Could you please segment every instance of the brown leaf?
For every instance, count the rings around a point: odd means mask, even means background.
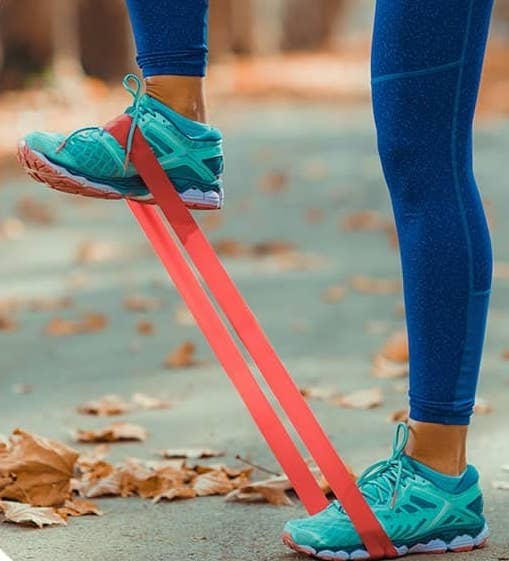
[[[408,420],[408,410],[409,409],[405,408],[404,409],[400,409],[392,412],[388,417],[388,421],[395,423],[403,422],[407,422]]]
[[[52,298],[34,298],[27,301],[27,307],[30,311],[39,312],[51,311],[70,308],[72,306],[73,302],[72,298],[68,296],[62,296],[64,297]]]
[[[292,485],[286,476],[275,476],[267,479],[242,485],[228,494],[226,500],[234,500],[242,502],[256,502],[265,501],[277,506],[290,506],[294,504],[285,492],[292,489]],[[316,468],[312,468],[311,471],[324,493],[330,492],[330,489],[321,472]]]
[[[183,326],[195,326],[196,322],[192,314],[186,306],[179,306],[176,310],[174,315],[174,319],[177,324]]]
[[[316,208],[309,208],[306,212],[306,221],[310,224],[317,224],[323,222],[325,215],[324,211],[320,209]]]
[[[161,451],[164,458],[172,459],[173,458],[196,459],[200,459],[218,457],[224,456],[225,452],[223,451],[217,451],[205,448],[190,448],[186,449],[168,449]]]
[[[57,513],[65,519],[67,516],[76,517],[83,516],[92,514],[95,515],[100,515],[104,514],[100,511],[95,503],[83,499],[75,498],[66,501],[63,507],[56,509]]]
[[[371,409],[380,406],[383,402],[383,394],[381,388],[371,388],[371,389],[355,391],[349,394],[341,395],[331,401],[331,403],[347,408],[364,409]]]
[[[93,498],[107,496],[121,496],[121,488],[122,474],[119,470],[115,470],[111,465],[105,462],[101,462],[102,471],[97,469],[87,472],[76,482],[75,489],[82,497]]]
[[[52,506],[61,504],[70,497],[70,481],[73,474],[74,466],[79,455],[76,451],[59,442],[43,438],[17,429],[11,439],[11,446],[7,454],[0,456],[0,498],[16,500],[36,506]]]
[[[0,223],[0,240],[3,239],[11,240],[16,239],[20,239],[24,235],[25,231],[25,227],[24,223],[16,218],[9,217],[4,220]]]
[[[328,287],[324,291],[321,296],[322,300],[326,302],[333,303],[337,302],[343,299],[346,293],[346,288],[340,285],[332,285]]]
[[[145,312],[157,310],[161,308],[162,303],[159,299],[155,298],[148,297],[140,295],[131,295],[124,298],[123,305],[126,310],[136,312]]]
[[[197,495],[196,491],[190,487],[171,487],[153,498],[153,503],[156,503],[163,499],[170,501],[176,499],[186,499],[195,498]]]
[[[47,525],[67,525],[66,521],[54,508],[46,507],[34,507],[29,504],[7,501],[2,501],[0,504],[0,510],[3,511],[6,521],[21,524],[32,524],[40,528]]]
[[[110,243],[85,240],[77,246],[75,253],[75,261],[81,265],[93,263],[99,263],[111,261],[118,256],[120,252],[118,247]]]
[[[286,255],[295,251],[296,247],[294,243],[282,240],[268,240],[270,241],[259,242],[253,245],[251,251],[253,255],[258,257],[277,256]]]
[[[262,192],[269,193],[278,193],[283,191],[287,189],[288,185],[288,176],[285,172],[281,171],[274,170],[267,173],[262,177],[259,183],[259,188]]]
[[[130,441],[145,441],[148,435],[146,430],[142,427],[138,425],[121,422],[117,422],[101,429],[93,430],[88,430],[78,429],[75,435],[75,439],[79,442],[107,442]]]
[[[392,222],[385,217],[378,211],[367,210],[365,211],[354,212],[343,219],[342,224],[343,231],[384,231],[391,227]]]
[[[91,313],[84,316],[83,318],[74,320],[68,320],[60,318],[55,318],[48,323],[45,328],[44,333],[50,336],[66,336],[78,334],[92,333],[100,331],[106,327],[108,322],[106,317],[104,314],[96,313]]]
[[[195,356],[196,347],[192,341],[186,341],[172,352],[168,354],[164,361],[164,367],[172,369],[195,366],[197,363]]]
[[[296,251],[289,251],[276,256],[276,262],[280,270],[285,271],[315,271],[322,267],[325,261],[323,257],[316,255],[309,255]]]
[[[0,332],[12,332],[17,330],[18,328],[18,323],[11,317],[3,313],[0,313]]]
[[[379,354],[374,357],[372,369],[372,373],[376,378],[385,379],[402,378],[408,376],[408,364],[406,363],[401,364],[392,361],[380,354]]]
[[[131,410],[131,406],[120,397],[116,395],[106,395],[96,400],[87,402],[78,406],[77,411],[82,414],[100,416],[112,416],[124,414]]]
[[[338,392],[335,388],[331,387],[315,386],[309,386],[305,387],[301,387],[300,391],[303,396],[307,398],[311,398],[325,400],[329,400],[333,398],[338,396]]]
[[[505,349],[502,354],[502,358],[506,360],[509,360],[509,349]]]
[[[143,393],[137,393],[133,394],[132,399],[132,403],[142,409],[167,409],[171,407],[171,403],[167,400],[156,397],[153,397]]]
[[[215,470],[197,476],[194,480],[192,487],[198,496],[221,495],[227,494],[235,488],[235,486],[230,480],[227,474],[221,470]]]
[[[395,293],[399,292],[401,289],[401,281],[398,279],[388,279],[374,278],[361,275],[351,276],[350,283],[353,289],[361,293],[368,294],[374,294],[381,295]]]
[[[393,362],[402,363],[408,362],[409,358],[409,354],[407,333],[405,330],[401,330],[392,334],[387,340],[379,352],[382,355]]]
[[[137,332],[142,335],[147,336],[153,335],[155,331],[155,329],[153,323],[147,320],[142,320],[137,323],[136,328]]]
[[[224,238],[215,242],[213,246],[217,254],[223,257],[232,257],[234,258],[247,255],[250,253],[250,248],[245,244],[237,240],[228,238]]]
[[[16,207],[16,213],[23,221],[39,225],[48,225],[55,222],[54,206],[50,206],[49,204],[38,201],[28,196],[25,196],[18,200]]]

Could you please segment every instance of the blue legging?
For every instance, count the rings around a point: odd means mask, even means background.
[[[492,257],[490,239],[484,212],[472,170],[472,123],[493,0],[377,0],[372,57],[372,93],[380,156],[392,203],[399,239],[410,355],[410,407],[413,420],[445,424],[468,424],[473,408],[484,337],[492,274]],[[138,49],[138,61],[145,76],[164,74],[203,76],[206,67],[207,0],[127,0]]]
[[[410,355],[410,413],[413,420],[445,424],[468,424],[473,409],[484,337],[492,274],[492,256],[490,238],[485,216],[472,168],[472,123],[488,31],[492,0],[377,0],[372,54],[372,93],[380,156],[392,203],[399,239]]]
[[[208,0],[126,0],[137,47],[137,61],[145,77],[162,75],[204,76],[207,64]]]

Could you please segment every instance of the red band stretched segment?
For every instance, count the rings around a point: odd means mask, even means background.
[[[372,558],[395,557],[396,551],[379,522],[364,499],[344,464],[264,333],[255,317],[224,268],[209,242],[180,198],[141,132],[137,129],[134,136],[131,159],[183,246],[268,384],[351,519]],[[281,423],[257,385],[247,365],[238,372],[231,365],[242,357],[218,315],[224,333],[216,337],[217,325],[211,328],[211,314],[217,314],[204,292],[200,297],[197,291],[203,290],[192,273],[194,283],[187,276],[184,283],[181,278],[184,267],[189,267],[163,225],[155,209],[131,202],[129,204],[194,315],[208,340],[241,395],[263,434],[309,512],[313,513],[323,508],[323,493],[318,489],[319,497],[312,497],[317,491],[316,481],[311,489],[309,476],[302,481],[302,466],[295,456],[298,452],[292,442],[292,450],[282,441],[289,437],[285,430],[276,438],[266,425],[267,419]],[[131,122],[130,116],[124,115],[108,125],[107,129],[124,147]],[[252,389],[253,382],[256,387],[254,400],[245,391],[247,385]],[[225,336],[230,339],[226,354],[219,348],[225,344]],[[268,417],[263,420],[260,407]],[[199,319],[201,315],[210,316],[207,320]],[[260,397],[267,403],[261,406]]]

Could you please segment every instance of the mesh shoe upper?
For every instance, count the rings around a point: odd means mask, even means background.
[[[179,191],[184,191],[191,188],[204,190],[220,189],[223,169],[222,136],[219,130],[210,126],[187,119],[146,94],[141,95],[140,91],[141,85],[136,77],[137,90],[133,90],[129,84],[133,77],[129,76],[123,83],[134,96],[134,103],[126,111],[133,119],[134,124],[139,127],[151,146],[163,168]],[[34,132],[25,137],[25,141],[30,148],[42,154],[51,162],[64,168],[72,174],[87,178],[91,181],[111,185],[122,192],[128,191],[138,195],[147,190],[143,182],[126,156],[126,151],[109,132],[100,127],[85,127],[75,131],[66,137],[60,133]]]
[[[398,429],[392,456],[388,459],[375,464],[361,476],[358,482],[359,488],[395,546],[408,546],[437,539],[448,543],[460,534],[467,534],[474,537],[484,529],[485,521],[482,512],[482,496],[478,481],[478,474],[473,466],[469,466],[454,490],[446,490],[439,487],[418,473],[412,460],[403,453],[408,437],[408,429],[403,423]],[[348,553],[364,547],[348,516],[336,500],[315,516],[289,521],[284,528],[296,544],[311,547],[316,551],[344,551]],[[402,440],[397,442],[402,434]]]

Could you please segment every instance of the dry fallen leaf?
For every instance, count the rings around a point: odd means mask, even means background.
[[[388,359],[394,362],[403,363],[407,362],[409,358],[409,354],[407,334],[406,329],[393,333],[384,344],[380,351],[380,353]]]
[[[309,398],[325,400],[329,400],[334,398],[338,396],[339,392],[335,388],[331,387],[321,386],[308,386],[300,388],[300,392],[304,397]]]
[[[177,459],[181,458],[186,459],[203,459],[208,458],[219,457],[224,456],[225,452],[223,451],[218,451],[205,448],[190,448],[186,449],[167,449],[162,451],[163,457],[169,459]]]
[[[306,210],[306,221],[310,224],[317,224],[323,222],[325,215],[324,211],[322,209],[314,208],[310,208]]]
[[[3,313],[0,313],[0,332],[12,332],[17,330],[18,329],[18,325],[16,321],[11,317]]]
[[[379,388],[371,388],[371,389],[355,391],[349,394],[340,395],[329,402],[346,408],[365,409],[371,409],[380,406],[383,402],[383,391]]]
[[[286,476],[274,476],[267,479],[251,483],[244,484],[231,492],[226,496],[226,500],[233,500],[243,502],[256,502],[265,501],[277,506],[290,506],[294,503],[285,492],[292,489],[292,485]],[[320,472],[317,468],[312,468],[311,470],[324,493],[330,492],[330,488]]]
[[[406,408],[404,409],[400,409],[392,412],[388,418],[388,421],[395,423],[403,422],[407,422],[408,420],[408,409]]]
[[[70,308],[72,306],[73,302],[72,298],[68,296],[62,296],[64,297],[52,298],[34,298],[27,301],[26,306],[30,311],[39,312],[51,311]]]
[[[337,302],[343,299],[346,293],[346,288],[340,285],[331,285],[323,292],[321,296],[322,300],[326,302],[333,303]]]
[[[55,318],[48,323],[45,328],[44,333],[50,336],[65,336],[79,334],[92,333],[103,330],[107,324],[107,319],[104,314],[96,313],[91,313],[84,316],[83,318],[75,320],[68,320],[60,318]]]
[[[124,414],[131,410],[131,406],[120,397],[116,395],[106,395],[96,400],[90,401],[80,405],[77,407],[77,411],[82,414],[100,416],[112,416]]]
[[[176,499],[186,499],[195,498],[197,495],[196,491],[192,488],[188,487],[171,487],[153,498],[153,503],[156,503],[163,499],[170,501]]]
[[[80,243],[77,247],[75,253],[75,261],[79,264],[101,263],[110,261],[119,256],[120,252],[120,249],[112,243],[92,241],[87,240]]]
[[[152,311],[160,309],[162,304],[159,299],[140,295],[131,295],[124,298],[123,305],[126,310],[136,312],[145,312]]]
[[[405,330],[401,330],[394,333],[388,338],[382,347],[375,356],[373,360],[373,366],[372,371],[375,377],[380,378],[396,378],[408,376],[408,368],[409,352],[407,334]]]
[[[3,513],[6,521],[21,524],[33,524],[40,528],[47,525],[67,525],[66,521],[54,508],[46,507],[34,507],[29,504],[7,501],[2,501],[0,504],[0,509]]]
[[[41,225],[48,225],[55,222],[54,205],[50,206],[49,204],[38,201],[28,196],[18,199],[16,206],[16,213],[19,217],[21,219],[26,222]]]
[[[381,231],[386,230],[391,227],[392,222],[389,220],[378,211],[367,210],[365,211],[354,212],[343,219],[342,224],[343,231]]]
[[[66,501],[63,507],[56,509],[57,513],[65,519],[65,518],[69,516],[74,517],[90,515],[90,514],[99,516],[103,514],[98,508],[96,504],[90,501],[82,499],[77,498],[73,498]]]
[[[351,276],[350,283],[353,289],[361,293],[368,294],[375,294],[382,295],[400,292],[401,288],[401,281],[398,279],[390,279],[374,278],[361,275]]]
[[[75,434],[75,439],[79,442],[107,442],[130,441],[145,441],[148,435],[146,430],[142,427],[138,425],[121,422],[117,422],[101,429],[93,430],[88,430],[78,429]]]
[[[147,320],[142,320],[137,323],[136,328],[137,332],[142,335],[146,336],[153,335],[155,331],[154,324],[151,322]]]
[[[9,217],[4,220],[0,223],[0,240],[3,239],[11,240],[16,239],[20,239],[24,235],[25,231],[25,227],[24,223],[16,218]]]
[[[166,357],[164,361],[164,366],[172,369],[195,366],[197,363],[195,356],[196,347],[192,341],[186,341]]]
[[[274,170],[267,173],[262,177],[259,183],[259,188],[262,192],[269,193],[278,193],[283,191],[287,189],[288,185],[288,175],[282,171],[278,171]]]
[[[132,403],[142,409],[167,409],[171,407],[171,403],[167,400],[156,397],[153,397],[143,393],[138,392],[132,395]]]
[[[52,506],[61,504],[70,497],[70,483],[76,461],[79,455],[76,451],[58,442],[43,438],[17,429],[11,439],[11,446],[7,454],[0,455],[0,498],[16,500],[36,506]]]
[[[175,311],[174,318],[175,322],[179,325],[184,326],[193,326],[197,324],[192,314],[186,306],[179,306]]]
[[[250,251],[249,247],[245,244],[237,240],[228,238],[224,238],[215,242],[213,246],[217,254],[223,257],[231,257],[236,258],[242,256],[248,255]]]
[[[230,480],[228,476],[224,471],[214,470],[197,476],[194,480],[192,487],[198,496],[221,495],[227,494],[235,488],[234,483]]]

